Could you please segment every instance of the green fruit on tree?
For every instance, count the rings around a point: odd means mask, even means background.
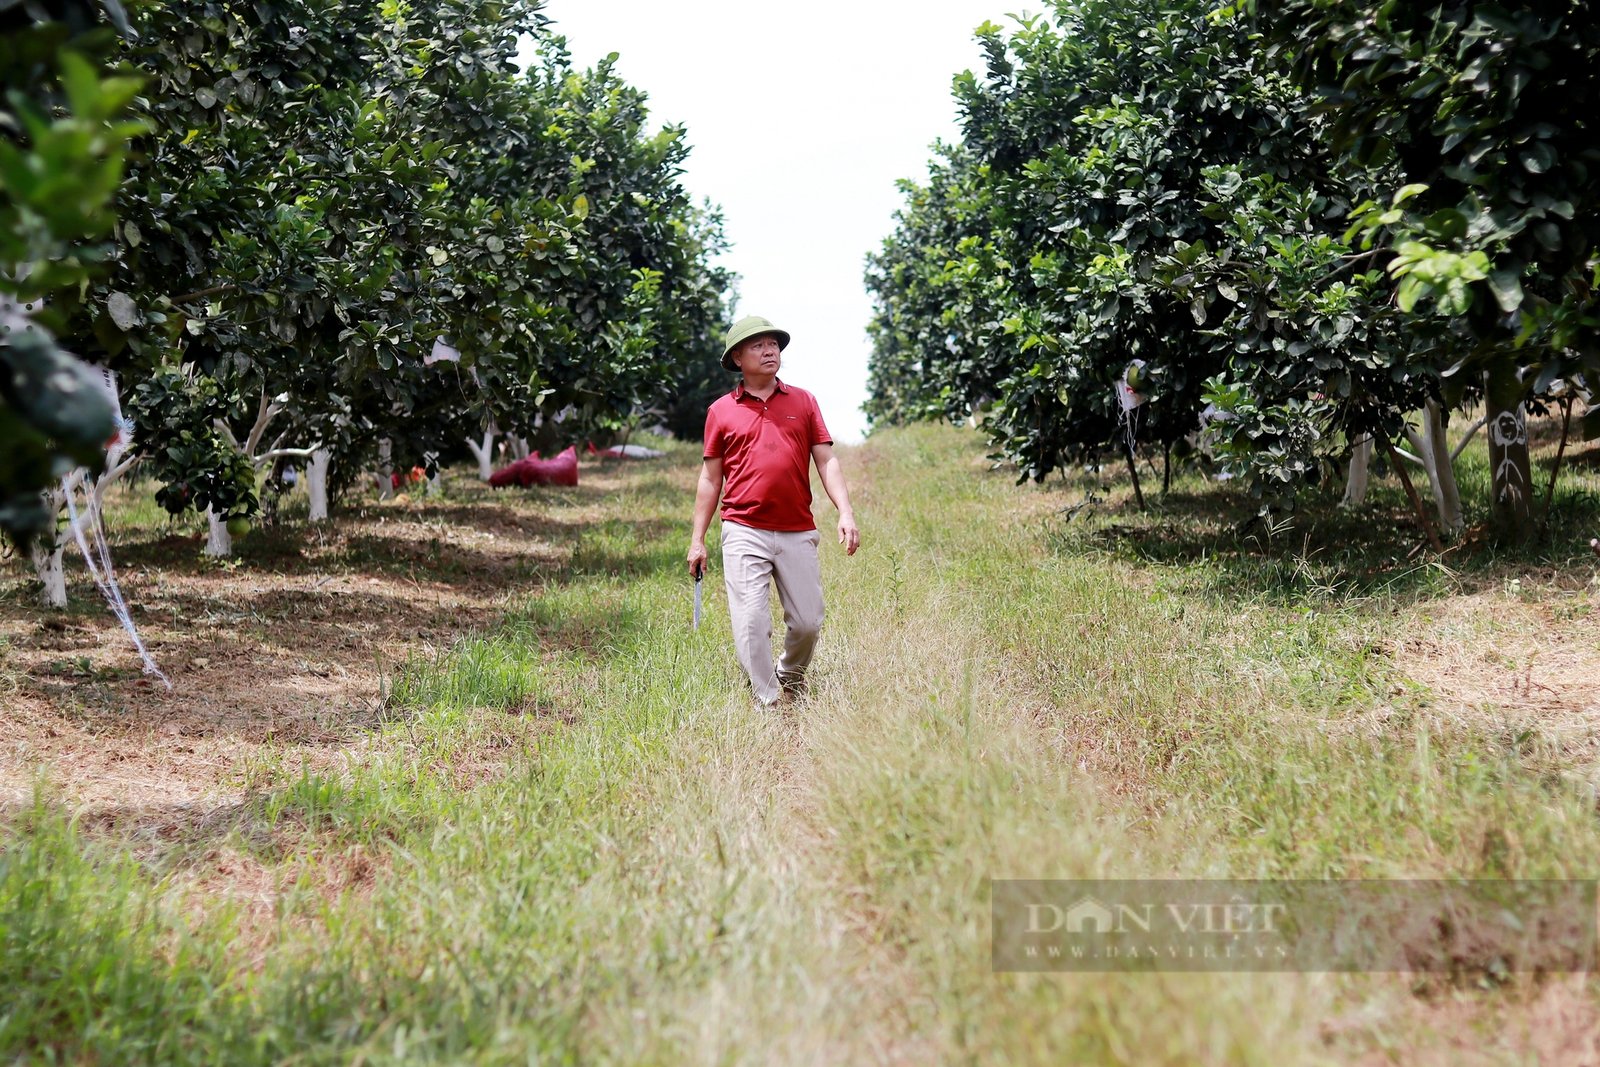
[[[243,537],[251,531],[252,526],[250,520],[242,516],[235,516],[227,520],[226,529],[231,537]]]

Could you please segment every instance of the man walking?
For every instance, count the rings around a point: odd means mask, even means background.
[[[824,615],[818,552],[820,537],[811,513],[810,464],[815,461],[824,487],[837,510],[839,543],[853,556],[860,542],[843,474],[816,401],[810,392],[782,383],[777,376],[790,335],[764,318],[748,315],[726,334],[723,367],[741,374],[740,384],[709,407],[688,563],[692,576],[703,575],[707,560],[705,540],[719,497],[722,503],[722,550],[727,594],[737,656],[761,705],[770,706],[801,695]],[[769,586],[776,582],[785,620],[784,653],[775,668],[772,658]]]

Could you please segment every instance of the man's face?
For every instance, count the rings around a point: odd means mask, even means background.
[[[733,352],[733,360],[743,373],[761,375],[777,373],[781,363],[781,352],[778,340],[773,334],[762,334],[742,342]]]

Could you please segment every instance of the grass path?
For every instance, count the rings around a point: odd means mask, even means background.
[[[1410,607],[1197,594],[1192,574],[1052,540],[1061,493],[1015,488],[956,430],[925,428],[878,437],[847,457],[867,547],[854,559],[825,553],[828,616],[810,701],[782,719],[757,712],[738,686],[719,588],[708,587],[708,626],[691,634],[682,565],[692,462],[641,472],[575,546],[565,581],[519,603],[499,626],[402,671],[388,698],[394,721],[336,771],[283,770],[252,797],[237,831],[181,862],[153,864],[72,826],[43,800],[0,833],[0,985],[26,992],[0,1014],[0,1054],[99,1062],[1107,1063],[1222,1064],[1585,1062],[1600,1031],[1592,987],[1564,980],[1486,988],[1387,976],[995,975],[988,964],[988,880],[1003,877],[1587,876],[1598,868],[1593,796],[1549,771],[1550,750],[1505,738],[1492,721],[1435,707],[1388,654]],[[207,878],[222,854],[246,858],[271,874],[270,913],[261,916]]]

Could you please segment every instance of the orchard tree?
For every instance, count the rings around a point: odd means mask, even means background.
[[[1414,338],[1388,307],[1390,282],[1373,255],[1350,245],[1340,234],[1352,201],[1364,188],[1336,174],[1282,181],[1268,173],[1241,174],[1247,160],[1238,167],[1216,167],[1206,173],[1201,199],[1206,213],[1217,219],[1217,247],[1195,246],[1165,262],[1156,272],[1176,293],[1217,293],[1221,315],[1211,339],[1226,365],[1206,384],[1209,445],[1231,471],[1245,477],[1266,508],[1291,506],[1297,487],[1333,478],[1348,463],[1364,478],[1364,442],[1375,442],[1395,467],[1431,539],[1438,543],[1393,442],[1411,437],[1430,476],[1441,525],[1453,532],[1463,523],[1448,453],[1440,455],[1444,442],[1436,351]],[[1408,412],[1423,410],[1423,433],[1408,432]]]
[[[515,62],[519,39],[543,29],[536,0],[417,0],[376,5],[294,0],[181,0],[137,9],[139,37],[125,57],[149,77],[137,110],[151,131],[120,192],[123,215],[111,278],[58,295],[63,322],[122,371],[163,505],[204,511],[212,518],[208,552],[230,551],[226,530],[256,512],[256,479],[272,462],[309,459],[313,485],[326,486],[334,462],[347,473],[381,455],[385,464],[434,456],[488,424],[522,437],[571,411],[562,433],[580,433],[660,398],[660,381],[712,351],[727,277],[706,265],[721,242],[719,219],[690,204],[676,178],[686,152],[681,129],[646,134],[644,99],[609,68],[575,74],[557,38],[527,74]]]
[[[1408,276],[1408,261],[1370,239],[1373,231],[1403,218],[1407,200],[1424,192],[1392,155],[1350,153],[1337,120],[1264,43],[1259,19],[1210,5],[1077,0],[1058,4],[1054,22],[1028,18],[1008,40],[992,25],[978,31],[989,58],[985,79],[963,74],[955,84],[967,134],[959,150],[942,150],[927,188],[910,186],[896,232],[868,268],[877,305],[871,404],[876,417],[916,417],[947,401],[958,416],[993,390],[989,437],[1026,477],[1040,478],[1063,463],[1090,462],[1119,437],[1137,482],[1132,430],[1170,446],[1207,424],[1201,440],[1258,495],[1264,510],[1289,507],[1302,487],[1328,480],[1343,468],[1358,488],[1373,444],[1388,454],[1435,545],[1439,539],[1399,458],[1408,442],[1428,474],[1442,526],[1459,530],[1463,520],[1444,434],[1449,414],[1473,390],[1453,373],[1461,327],[1420,331],[1405,314],[1420,282],[1404,282],[1396,302],[1392,278]]]
[[[989,169],[978,164],[968,147],[938,144],[926,186],[903,180],[899,187],[907,202],[896,214],[896,229],[868,260],[865,283],[876,304],[868,329],[874,346],[869,364],[868,417],[876,424],[944,417],[958,420],[982,414],[997,395],[1014,343],[1005,328],[1003,309],[1013,282],[1010,266],[997,247]]]
[[[161,485],[157,499],[174,512],[194,507],[210,518],[209,553],[230,552],[229,522],[237,530],[256,510],[256,469],[274,458],[285,412],[315,412],[336,381],[318,361],[317,343],[339,304],[384,289],[391,260],[375,248],[340,249],[328,224],[330,196],[308,179],[346,128],[328,119],[345,102],[343,89],[362,64],[361,41],[376,32],[376,10],[369,5],[184,0],[136,10],[138,36],[125,57],[149,78],[139,112],[151,129],[121,191],[122,216],[114,275],[86,293],[75,320],[80,336],[99,345],[130,384],[139,445]]]
[[[1397,305],[1450,356],[1443,364],[1447,403],[1481,386],[1487,404],[1493,504],[1500,523],[1515,538],[1529,533],[1534,490],[1527,450],[1524,406],[1560,395],[1569,412],[1574,397],[1592,398],[1600,360],[1600,308],[1596,308],[1600,239],[1600,145],[1592,129],[1600,95],[1600,25],[1584,0],[1516,4],[1487,0],[1461,0],[1425,5],[1353,3],[1348,0],[1260,0],[1249,5],[1272,40],[1274,58],[1285,61],[1330,117],[1332,146],[1357,165],[1393,167],[1402,185],[1365,206],[1357,220],[1369,241],[1386,252]],[[1591,407],[1586,428],[1600,433],[1600,412]]]
[[[988,332],[982,347],[952,335],[958,361],[974,362],[999,393],[988,426],[992,441],[1029,477],[1040,479],[1062,464],[1091,460],[1115,444],[1133,466],[1136,419],[1143,435],[1167,446],[1197,429],[1203,384],[1223,366],[1208,334],[1228,302],[1213,290],[1180,291],[1156,272],[1164,260],[1216,242],[1216,223],[1200,211],[1204,171],[1296,137],[1291,89],[1253,68],[1243,25],[1210,19],[1209,4],[1091,1],[1059,5],[1055,19],[1027,18],[1008,40],[992,23],[978,30],[988,57],[986,78],[965,74],[955,81],[973,173],[985,194],[953,200],[983,204],[984,219],[963,226],[959,209],[901,234],[911,244],[928,246],[925,257],[892,253],[893,269],[876,271],[898,294],[883,312],[931,323],[929,297],[953,279],[976,289]],[[894,362],[894,345],[929,360],[931,331],[902,322],[879,332],[881,361]],[[1116,384],[1132,374],[1147,404],[1125,412]]]

